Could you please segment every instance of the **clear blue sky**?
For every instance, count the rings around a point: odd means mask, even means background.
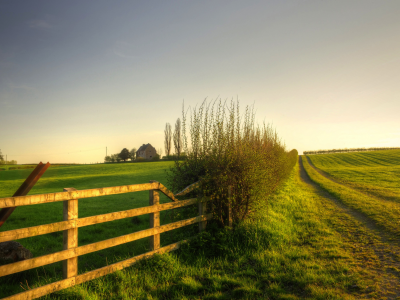
[[[19,163],[43,162],[103,162],[107,145],[109,154],[119,152],[123,147],[132,148],[148,142],[157,148],[163,147],[163,132],[166,122],[174,123],[181,114],[182,102],[193,107],[205,98],[240,99],[241,106],[254,103],[258,120],[272,123],[289,150],[296,147],[299,151],[343,147],[400,146],[400,1],[337,0],[333,1],[74,1],[0,1],[0,150]]]

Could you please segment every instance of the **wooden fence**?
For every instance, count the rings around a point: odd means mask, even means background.
[[[63,217],[64,221],[55,223],[7,231],[0,232],[0,243],[59,231],[63,231],[63,251],[0,266],[0,277],[57,262],[63,260],[63,280],[52,283],[17,294],[3,299],[34,299],[105,275],[130,266],[139,260],[149,257],[157,253],[164,253],[178,249],[180,245],[187,241],[182,241],[160,248],[160,234],[164,232],[192,224],[199,223],[199,232],[204,231],[207,220],[212,219],[212,214],[205,214],[206,208],[206,202],[196,199],[178,201],[172,192],[160,183],[155,181],[150,181],[150,183],[94,189],[84,190],[77,190],[73,188],[66,188],[63,192],[3,198],[0,198],[0,208],[21,206],[63,201]],[[78,199],[142,191],[149,190],[149,206],[140,208],[105,214],[82,218],[78,218]],[[150,252],[145,253],[114,264],[78,275],[78,257],[82,255],[140,239],[150,236]],[[150,213],[150,228],[140,231],[83,246],[78,246],[78,228],[91,225],[137,216]],[[161,211],[192,205],[198,204],[199,216],[161,226],[159,216]],[[159,204],[159,191],[174,201],[170,203]],[[176,195],[184,195],[192,189],[188,188]]]

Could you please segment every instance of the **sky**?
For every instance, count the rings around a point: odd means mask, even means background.
[[[149,143],[157,149],[164,148],[164,127],[167,122],[173,124],[182,114],[182,105],[194,108],[205,99],[239,100],[242,110],[247,105],[254,105],[257,123],[270,123],[289,150],[294,148],[300,151],[339,148],[370,147],[400,147],[400,1],[373,0],[296,1],[224,1],[41,1],[0,0],[0,149],[7,159],[23,163],[84,163],[103,162],[106,153],[111,154]]]

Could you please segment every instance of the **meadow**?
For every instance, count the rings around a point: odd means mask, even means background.
[[[400,231],[400,207],[398,191],[400,190],[399,172],[400,150],[388,150],[363,153],[324,154],[324,155],[301,156],[301,163],[309,178],[315,185],[325,192],[329,198],[365,227],[365,231],[376,237],[364,246],[377,255],[380,267],[382,271],[381,277],[387,276],[386,282],[392,283],[384,289],[392,293],[385,295],[390,299],[397,299],[400,295],[400,245],[399,241]],[[366,255],[366,264],[370,261],[369,255]]]
[[[393,238],[400,236],[400,228],[398,225],[400,222],[400,203],[382,198],[375,197],[362,192],[358,189],[353,188],[334,181],[323,175],[310,165],[308,159],[302,159],[304,167],[310,178],[320,186],[339,199],[346,205],[368,216],[372,221],[392,234]],[[358,180],[362,180],[362,175],[359,175]],[[377,176],[376,181],[383,180]],[[345,156],[349,154],[341,154]]]
[[[386,150],[384,151],[362,152],[342,154],[311,155],[307,156],[315,166],[329,175],[336,180],[360,191],[371,195],[398,202],[400,203],[400,150]]]
[[[375,237],[361,227],[359,222],[338,209],[334,204],[301,179],[299,165],[296,165],[289,178],[281,187],[252,218],[234,228],[226,227],[220,230],[210,221],[206,232],[199,235],[187,245],[175,252],[157,256],[126,269],[44,297],[50,299],[357,299],[367,296],[373,298],[380,294],[380,275],[376,270],[378,263],[373,253],[369,253],[370,260],[365,271],[365,252],[356,251],[372,241]],[[31,192],[35,194],[61,191],[65,186],[81,189],[139,183],[155,180],[166,183],[166,170],[173,162],[156,162],[149,163],[50,167]],[[61,279],[61,262],[47,266],[3,277],[0,281],[0,298]],[[148,205],[148,192],[144,192],[80,200],[79,205],[79,217],[123,210]],[[50,203],[41,205],[18,207],[0,231],[55,222],[62,220],[62,203]],[[79,245],[95,242],[148,227],[148,216],[142,216],[137,219],[127,219],[81,228],[79,232]],[[147,238],[83,256],[79,261],[79,273],[96,268],[145,252],[148,246]],[[62,246],[62,232],[19,240],[23,245],[32,251],[35,257],[61,250]],[[1,197],[12,195],[31,170],[13,170],[0,173]],[[161,236],[162,246],[195,234],[196,230],[188,228],[180,233]],[[169,222],[166,215],[163,222]]]
[[[73,187],[79,190],[84,189],[144,183],[155,180],[165,184],[166,178],[166,170],[173,162],[155,162],[153,163],[118,164],[106,164],[59,166],[49,168],[33,188],[29,194],[38,194],[62,191],[66,187]],[[118,195],[89,198],[80,200],[78,209],[79,217],[85,217],[141,207],[149,205],[149,192],[143,192],[129,193]],[[0,229],[3,231],[52,223],[62,221],[63,202],[55,202],[44,204],[18,207]],[[79,231],[79,246],[84,245],[114,237],[149,228],[149,219],[147,215],[83,227]],[[79,272],[104,266],[111,260],[116,261],[123,260],[116,258],[123,254],[132,256],[147,252],[149,248],[147,238],[133,243],[128,243],[112,248],[85,255],[79,258]],[[55,232],[48,234],[18,240],[22,245],[31,251],[34,257],[49,254],[62,250],[63,232]],[[0,174],[0,197],[10,196],[15,192],[32,170],[27,169],[21,170],[7,170]],[[13,291],[14,294],[16,289],[9,285],[10,280],[14,282],[15,276],[4,276],[0,282],[0,297],[2,292]],[[183,238],[178,234],[183,230],[177,231],[164,234],[162,246]],[[47,274],[56,274],[62,271],[62,264],[60,262],[44,267],[41,271]],[[168,211],[161,213],[161,225],[169,222]],[[160,193],[160,203],[169,202],[168,198]],[[185,228],[188,233],[193,233],[190,229]],[[32,274],[32,270],[27,272]]]
[[[22,165],[24,166],[18,165],[14,165],[8,164],[6,165],[0,164],[0,171],[4,171],[16,169],[31,169],[35,168],[36,165]]]

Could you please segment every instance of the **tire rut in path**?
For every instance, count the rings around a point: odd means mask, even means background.
[[[300,177],[302,181],[311,186],[318,195],[329,200],[335,204],[341,212],[344,212],[365,226],[372,234],[376,236],[381,243],[377,244],[365,244],[364,246],[372,250],[375,254],[383,267],[382,270],[390,270],[392,267],[400,268],[400,262],[398,258],[400,257],[400,244],[389,240],[389,234],[376,225],[374,221],[364,214],[347,206],[337,198],[326,191],[313,181],[310,178],[303,165],[302,159],[299,155],[299,165]],[[387,299],[397,299],[400,295],[400,291],[398,285],[400,278],[389,277],[387,274],[382,271],[380,275],[385,277],[384,282],[386,283],[384,288]],[[392,254],[390,260],[387,258],[388,250]],[[335,182],[335,181],[319,172],[324,177]],[[396,273],[388,271],[391,275]],[[400,276],[396,274],[396,277]],[[340,184],[342,183],[336,182]]]
[[[364,195],[370,198],[379,200],[386,201],[392,203],[398,203],[398,201],[394,201],[386,199],[385,198],[376,196],[360,190],[353,187],[337,180],[325,172],[314,165],[311,160],[308,156],[305,156],[310,166],[317,172],[322,176],[327,179],[331,181],[350,189],[354,191]]]

